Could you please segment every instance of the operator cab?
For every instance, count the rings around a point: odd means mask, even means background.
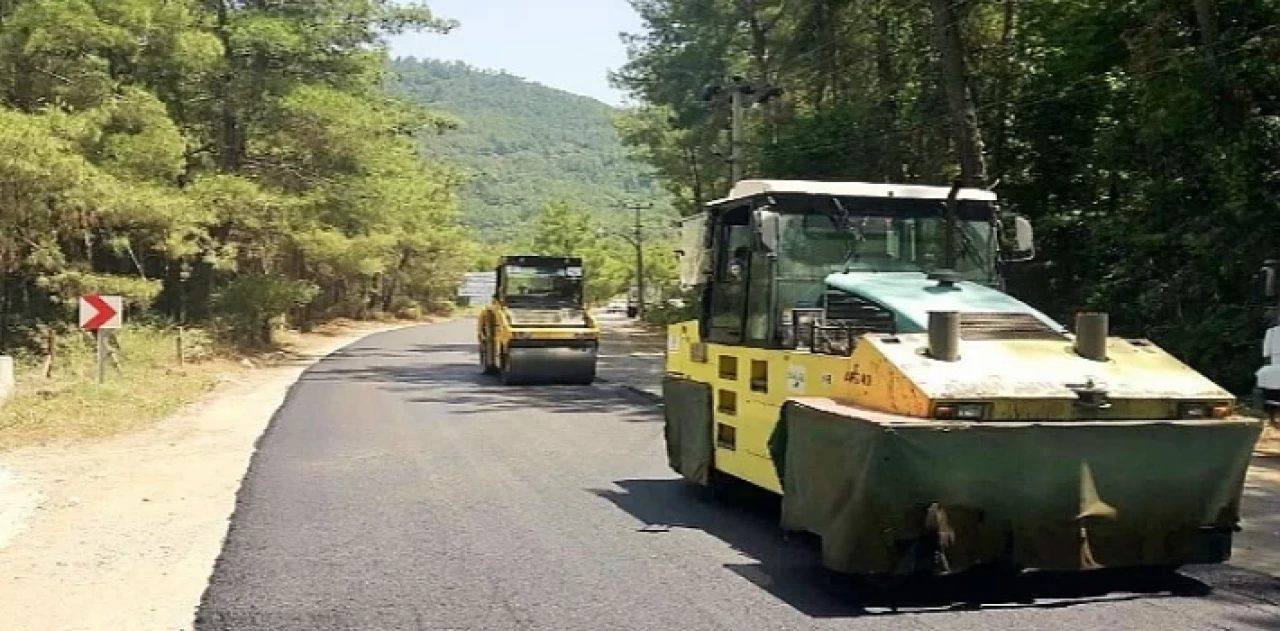
[[[956,189],[940,187],[828,182],[749,180],[738,183],[729,197],[709,204],[702,226],[701,253],[707,264],[697,273],[703,283],[702,339],[712,343],[782,349],[806,348],[819,352],[850,353],[855,339],[865,333],[895,334],[922,331],[921,308],[969,311],[1011,311],[1022,317],[1021,326],[1059,336],[1065,328],[1001,292],[1000,265],[1034,257],[1030,224],[1020,216],[1002,220],[994,193],[978,189]],[[842,332],[843,342],[820,344],[814,339],[815,325]],[[1006,225],[1015,231],[1012,248],[1005,245]],[[947,229],[953,211],[954,231]]]
[[[547,309],[579,309],[583,302],[583,274],[582,259],[575,257],[524,256],[503,257],[497,269],[497,298],[510,308]]]

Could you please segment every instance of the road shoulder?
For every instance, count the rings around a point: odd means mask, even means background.
[[[412,325],[367,325],[332,336],[306,336],[299,341],[296,356],[285,365],[250,371],[152,428],[97,443],[30,448],[0,454],[0,568],[0,608],[9,626],[25,629],[188,629],[221,547],[241,482],[259,438],[303,371],[325,356],[367,336]]]

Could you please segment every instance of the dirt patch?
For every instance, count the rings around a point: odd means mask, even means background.
[[[238,489],[259,436],[301,372],[318,359],[370,333],[401,328],[407,323],[335,323],[321,332],[293,336],[279,354],[253,361],[196,404],[146,429],[97,442],[23,448],[0,455],[0,593],[6,628],[36,629],[188,629],[223,541]]]
[[[1264,429],[1261,437],[1255,448],[1254,456],[1262,458],[1271,458],[1280,459],[1280,429],[1274,426],[1268,425]]]

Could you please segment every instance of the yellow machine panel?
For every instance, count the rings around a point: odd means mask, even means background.
[[[715,468],[775,492],[782,491],[767,447],[783,404],[792,397],[821,397],[844,398],[856,390],[864,391],[859,400],[875,409],[927,409],[929,399],[909,381],[898,378],[892,365],[873,351],[849,358],[800,352],[701,343],[696,321],[671,325],[668,330],[667,372],[712,385],[716,431]],[[882,389],[871,389],[871,383],[896,384]]]

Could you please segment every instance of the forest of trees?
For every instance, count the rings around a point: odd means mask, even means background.
[[[393,60],[391,70],[393,92],[430,109],[449,113],[459,120],[458,128],[443,134],[424,134],[423,143],[428,152],[463,168],[467,178],[460,195],[463,224],[473,228],[477,240],[495,244],[524,236],[535,212],[544,204],[564,202],[610,224],[631,221],[623,206],[631,202],[655,202],[660,213],[670,202],[649,174],[650,168],[630,158],[612,122],[622,112],[591,98],[567,93],[505,73],[478,69],[463,63],[411,58]]]
[[[629,37],[630,61],[613,80],[644,104],[618,126],[636,155],[653,166],[684,212],[727,191],[726,104],[702,99],[705,87],[738,76],[775,96],[747,112],[746,177],[839,179],[995,186],[1007,209],[1030,216],[1038,229],[1039,260],[1011,271],[1010,291],[1064,321],[1083,308],[1108,310],[1118,334],[1148,337],[1238,393],[1250,390],[1264,324],[1254,278],[1263,259],[1280,256],[1280,35],[1280,2],[1252,0],[1040,0],[631,0],[647,29]]]
[[[417,104],[453,116],[459,122],[445,133],[425,133],[421,140],[426,151],[463,169],[460,192],[461,220],[476,241],[486,246],[473,260],[473,268],[490,271],[503,252],[582,256],[587,266],[587,299],[600,302],[624,291],[635,282],[634,205],[643,205],[645,276],[655,295],[672,290],[676,279],[672,221],[676,216],[668,194],[654,181],[647,166],[630,158],[613,123],[622,112],[594,99],[564,92],[505,73],[478,69],[463,63],[423,59],[399,59],[392,61],[390,83],[392,92]]]
[[[431,310],[449,299],[473,252],[457,216],[458,170],[438,160],[423,159],[417,140],[422,131],[452,128],[455,119],[391,99],[384,88],[388,61],[382,37],[407,30],[449,30],[424,7],[385,0],[308,0],[246,3],[227,0],[0,0],[0,352],[32,342],[43,326],[73,327],[76,299],[87,291],[125,295],[131,320],[222,322],[243,343],[265,342],[273,319],[291,312],[299,324],[327,317]]]

